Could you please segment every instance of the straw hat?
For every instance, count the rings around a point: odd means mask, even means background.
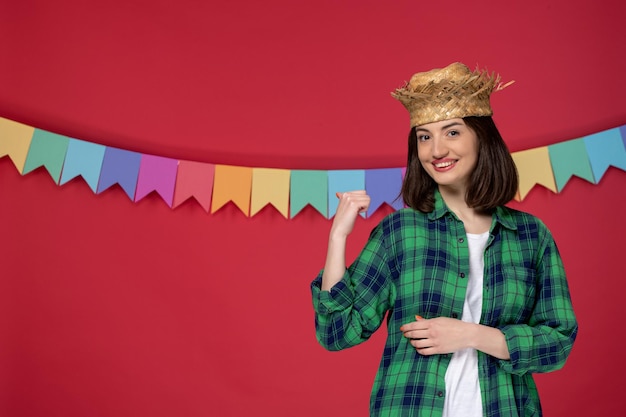
[[[492,92],[502,90],[514,82],[512,81],[502,85],[500,81],[500,76],[476,69],[473,73],[466,65],[457,62],[441,69],[433,69],[429,71],[414,74],[408,83],[390,94],[402,103],[409,112],[411,127],[439,121],[470,116],[491,116],[493,112],[490,105],[489,99]]]

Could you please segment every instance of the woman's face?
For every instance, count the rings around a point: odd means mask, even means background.
[[[426,171],[440,187],[447,187],[457,190],[464,191],[470,177],[477,163],[478,153],[478,140],[476,135],[465,123],[460,117],[443,121],[430,123],[416,127],[418,157],[422,166]]]

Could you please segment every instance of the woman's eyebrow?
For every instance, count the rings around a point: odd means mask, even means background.
[[[458,122],[452,122],[452,123],[445,125],[440,128],[442,131],[455,126],[461,126],[462,124]],[[424,132],[431,133],[428,129],[420,127],[416,127],[416,132],[420,131]]]
[[[461,126],[461,123],[457,122],[452,122],[454,123],[451,123],[442,127],[441,130],[443,130],[456,126]]]

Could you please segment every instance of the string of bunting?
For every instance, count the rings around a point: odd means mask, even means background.
[[[231,201],[247,216],[253,216],[270,204],[286,218],[293,218],[308,204],[329,220],[337,210],[336,191],[365,189],[371,197],[371,205],[365,216],[369,216],[385,203],[396,210],[403,207],[403,202],[398,198],[405,167],[375,169],[341,170],[294,170],[223,165],[175,159],[110,147],[60,135],[0,117],[0,158],[8,156],[20,173],[24,175],[40,167],[44,167],[59,187],[80,175],[94,192],[99,194],[117,183],[135,203],[155,191],[172,209],[193,197],[206,212],[214,213]],[[558,194],[574,175],[596,185],[611,165],[626,172],[626,125],[616,128],[547,146],[511,153],[519,172],[520,182],[516,200],[521,202],[535,185],[541,185]]]

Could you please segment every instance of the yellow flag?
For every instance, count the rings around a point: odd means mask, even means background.
[[[252,172],[251,216],[255,215],[264,207],[268,204],[272,204],[286,219],[288,216],[288,211],[290,184],[290,170],[262,168],[254,168]]]
[[[29,126],[0,117],[0,157],[7,155],[9,156],[20,173],[22,174],[30,145],[34,131],[34,127]]]
[[[512,156],[517,168],[519,175],[519,188],[518,193],[519,201],[524,199],[535,184],[539,184],[549,189],[557,194],[557,189],[549,156],[548,147],[541,147],[528,150],[512,153]]]

